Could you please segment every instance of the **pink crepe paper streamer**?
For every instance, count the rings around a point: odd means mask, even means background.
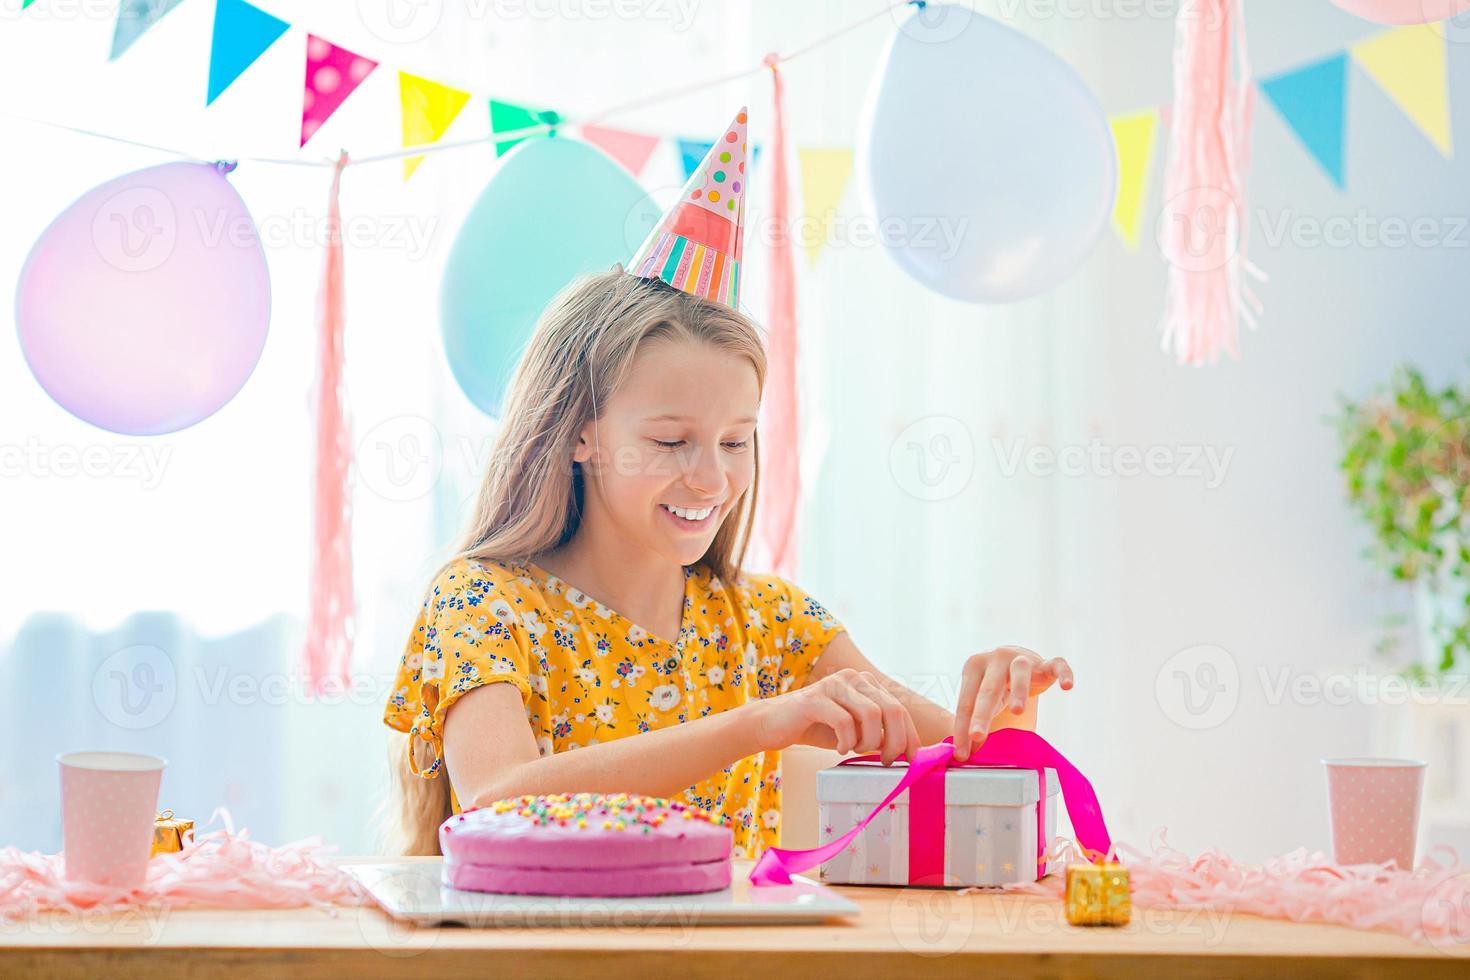
[[[316,453],[314,479],[314,531],[309,615],[303,657],[303,667],[307,689],[322,694],[332,681],[345,688],[351,647],[353,600],[349,475],[351,448],[343,382],[344,364],[344,267],[339,196],[341,174],[349,159],[344,150],[336,162],[329,193],[326,254],[319,303],[319,342],[315,408]]]
[[[140,907],[167,909],[194,907],[233,909],[316,907],[335,915],[334,905],[362,905],[368,895],[355,880],[323,859],[336,848],[323,845],[318,836],[274,848],[249,839],[249,830],[235,831],[227,809],[217,808],[208,823],[221,820],[224,828],[197,836],[179,852],[159,854],[150,859],[144,885],[131,889],[69,881],[64,878],[62,854],[48,855],[7,847],[0,851],[0,921],[13,921],[25,916],[54,911],[107,913]]]
[[[1243,27],[1242,0],[1201,0],[1182,6],[1176,20],[1173,99],[1169,133],[1160,247],[1170,266],[1162,320],[1161,348],[1173,346],[1178,362],[1196,365],[1215,361],[1222,350],[1238,360],[1238,325],[1242,319],[1254,330],[1261,308],[1246,279],[1266,277],[1247,260],[1248,217],[1245,188],[1254,95]],[[1232,52],[1237,60],[1232,80]]]
[[[756,517],[756,533],[767,553],[770,572],[789,579],[795,572],[797,549],[797,509],[800,495],[798,405],[796,378],[797,337],[794,257],[789,232],[789,200],[783,104],[783,81],[775,54],[768,54],[763,62],[771,70],[773,85],[772,183],[770,226],[773,230],[769,274],[771,284],[767,341],[768,364],[761,409],[761,500]]]
[[[1465,944],[1470,941],[1463,910],[1470,907],[1470,867],[1460,865],[1455,850],[1442,844],[1430,850],[1415,870],[1399,869],[1395,863],[1346,865],[1334,864],[1325,853],[1302,847],[1257,865],[1240,862],[1213,847],[1193,858],[1167,844],[1165,827],[1154,832],[1149,854],[1120,841],[1113,844],[1117,859],[1129,869],[1133,905],[1140,908],[1205,909],[1296,921],[1313,921],[1400,934],[1418,942]],[[1064,878],[1055,874],[1039,881],[1006,886],[1006,890],[1063,898]],[[1052,857],[1063,862],[1083,859],[1072,841],[1059,836],[1052,842]]]

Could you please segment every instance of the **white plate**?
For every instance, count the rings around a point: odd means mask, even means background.
[[[396,918],[427,924],[449,922],[477,926],[536,926],[782,924],[797,924],[858,915],[861,908],[824,885],[801,876],[794,876],[792,884],[752,886],[738,869],[730,887],[718,892],[684,895],[614,898],[591,898],[488,894],[454,889],[441,884],[441,860],[340,866],[361,882],[383,909]]]

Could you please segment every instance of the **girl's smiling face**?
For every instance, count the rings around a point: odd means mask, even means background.
[[[599,408],[601,417],[583,428],[572,456],[585,471],[585,520],[602,522],[628,543],[686,566],[701,559],[727,515],[734,511],[753,478],[755,466],[754,436],[760,397],[756,368],[746,358],[700,341],[660,338],[641,347],[616,395]]]

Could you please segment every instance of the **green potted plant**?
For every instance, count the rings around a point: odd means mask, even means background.
[[[1336,421],[1342,449],[1341,468],[1345,476],[1348,499],[1374,532],[1371,556],[1397,580],[1412,583],[1416,590],[1421,641],[1426,661],[1410,671],[1422,675],[1431,668],[1443,674],[1470,666],[1470,389],[1455,385],[1433,388],[1416,368],[1401,365],[1386,384],[1357,403],[1344,397]]]

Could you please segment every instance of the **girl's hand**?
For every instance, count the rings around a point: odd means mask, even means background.
[[[954,759],[962,761],[986,739],[993,719],[1006,704],[1015,715],[1025,711],[1027,698],[1042,693],[1054,683],[1060,683],[1062,690],[1070,690],[1074,683],[1071,668],[1062,657],[1043,660],[1035,651],[1015,646],[1004,646],[988,652],[972,655],[965,664],[957,709],[955,714]]]
[[[781,749],[796,743],[836,749],[843,754],[853,751],[880,753],[883,765],[890,765],[900,753],[911,759],[923,744],[908,710],[869,672],[847,668],[832,673],[811,684],[778,696],[750,703],[755,723],[755,736],[762,751]]]

